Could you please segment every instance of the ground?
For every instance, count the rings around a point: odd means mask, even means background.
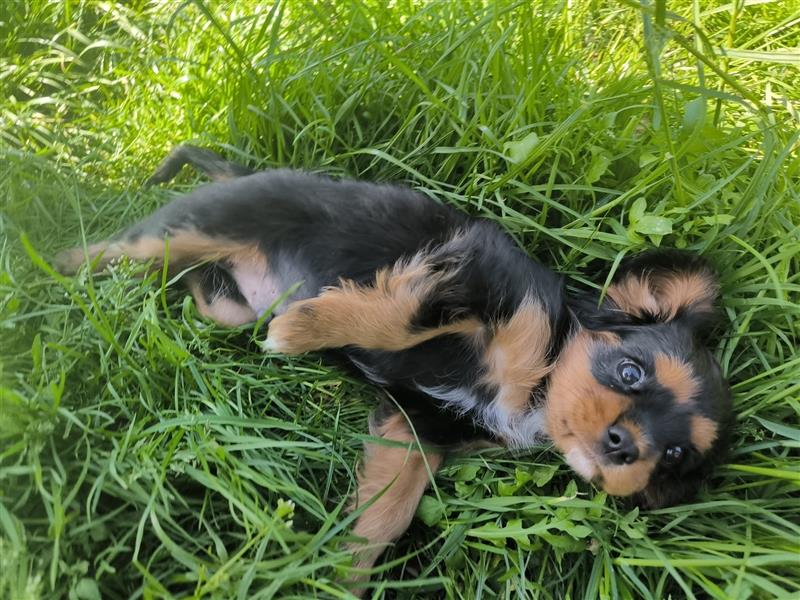
[[[391,597],[504,598],[788,598],[800,593],[800,385],[797,381],[800,311],[799,6],[796,1],[764,2],[666,1],[435,2],[358,0],[335,2],[125,2],[20,0],[7,2],[0,16],[0,526],[0,598],[275,598],[347,597],[338,582],[347,562],[347,502],[376,389],[346,376],[314,355],[293,360],[259,351],[264,327],[223,330],[201,319],[193,303],[158,272],[142,280],[124,263],[104,277],[61,278],[49,266],[57,249],[108,235],[198,182],[190,173],[171,186],[143,191],[141,184],[172,146],[189,140],[256,167],[291,166],[343,176],[401,182],[470,213],[498,220],[528,252],[584,284],[586,272],[651,246],[686,247],[709,257],[721,271],[723,311],[716,353],[732,383],[737,417],[732,454],[694,504],[642,514],[580,482],[547,446],[520,457],[492,450],[451,460],[426,496],[411,530],[387,555],[373,592]]]

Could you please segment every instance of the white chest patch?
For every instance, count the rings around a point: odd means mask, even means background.
[[[450,388],[446,386],[424,386],[416,384],[418,390],[442,402],[445,407],[459,415],[467,414],[477,406],[478,400],[472,390],[467,387],[462,387]]]
[[[445,386],[428,387],[417,385],[418,390],[442,402],[445,407],[460,415],[471,415],[477,425],[490,431],[503,441],[510,448],[520,450],[534,446],[546,440],[544,408],[527,407],[523,410],[511,411],[507,409],[507,405],[495,398],[489,402],[481,401],[470,387],[459,387],[449,388]]]

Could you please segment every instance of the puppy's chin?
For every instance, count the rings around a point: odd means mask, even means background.
[[[576,445],[564,453],[564,456],[567,463],[577,474],[585,480],[590,482],[596,480],[599,475],[599,469],[596,461],[591,456]]]

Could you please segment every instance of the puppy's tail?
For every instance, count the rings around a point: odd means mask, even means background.
[[[173,150],[160,164],[154,174],[145,183],[147,187],[154,185],[167,182],[174,178],[187,163],[210,178],[215,181],[222,181],[241,176],[252,174],[254,171],[244,166],[226,160],[216,153],[209,150],[190,145],[180,145]]]

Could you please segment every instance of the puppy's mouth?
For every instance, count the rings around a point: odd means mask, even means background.
[[[595,454],[574,431],[565,420],[561,422],[561,429],[560,436],[562,440],[567,439],[572,441],[571,447],[565,450],[562,448],[565,459],[569,466],[580,476],[585,480],[593,483],[600,475],[600,466],[598,458]]]
[[[564,454],[566,462],[573,470],[585,480],[594,483],[602,480],[600,465],[598,458],[590,449],[586,448],[578,436],[570,432],[568,435],[575,440],[575,445]]]
[[[644,488],[649,478],[646,472],[652,459],[638,460],[630,464],[610,464],[605,456],[593,444],[589,444],[578,435],[565,426],[561,434],[572,442],[569,448],[564,453],[565,460],[572,470],[586,481],[614,496],[629,496],[640,491]]]

